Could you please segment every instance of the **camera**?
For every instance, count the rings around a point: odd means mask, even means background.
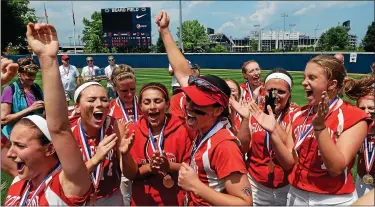
[[[275,114],[276,101],[277,93],[278,92],[277,89],[273,88],[270,90],[268,90],[268,96],[265,97],[265,103],[264,112],[267,114],[269,114],[267,108],[267,107],[269,104],[271,108],[274,114]]]

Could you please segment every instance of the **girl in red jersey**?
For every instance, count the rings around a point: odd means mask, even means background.
[[[372,189],[374,188],[375,166],[374,168],[375,152],[374,148],[375,146],[375,138],[374,123],[372,123],[372,128],[371,126],[363,144],[358,153],[357,178],[355,183],[358,196],[359,198],[366,194]],[[372,77],[366,77],[358,80],[353,79],[345,86],[344,91],[349,98],[353,100],[357,100],[357,107],[365,111],[369,119],[372,119],[375,112],[375,105],[374,86],[373,88],[374,80]]]
[[[249,177],[250,183],[252,184],[254,205],[286,205],[288,191],[290,187],[287,178],[290,171],[284,171],[276,158],[271,141],[271,134],[260,126],[256,120],[256,115],[252,116],[249,123],[250,114],[249,109],[244,107],[238,108],[240,103],[234,102],[232,103],[242,115],[243,119],[238,137],[240,138],[243,152],[247,155],[246,163],[248,167]],[[273,110],[277,119],[279,124],[278,133],[286,133],[290,128],[290,114],[296,109],[296,105],[291,102],[292,82],[292,77],[288,72],[282,69],[274,69],[266,76],[265,83],[265,88],[268,93],[265,99],[270,100],[266,103],[274,106]],[[250,112],[253,107],[258,108],[253,101],[250,105]]]
[[[140,112],[137,100],[136,93],[136,80],[134,70],[128,65],[122,64],[115,68],[111,76],[111,80],[119,97],[111,101],[110,106],[110,111],[109,115],[117,119],[120,123],[125,124],[131,120],[134,124],[139,120],[140,116]]]
[[[232,127],[231,129],[234,134],[237,135],[242,119],[241,117],[236,111],[233,107],[231,101],[232,100],[239,102],[241,97],[241,88],[237,82],[235,80],[231,79],[226,79],[225,81],[229,87],[231,91],[231,95],[229,107],[229,112],[230,116],[229,116],[231,123]]]
[[[23,118],[17,122],[10,136],[11,146],[8,152],[7,156],[13,159],[17,164],[18,175],[14,180],[9,189],[8,194],[5,200],[5,205],[10,206],[19,206],[30,205],[34,206],[55,205],[84,205],[90,194],[92,189],[91,181],[85,165],[81,158],[81,154],[75,142],[69,126],[67,105],[58,67],[57,55],[58,49],[58,42],[55,28],[51,25],[47,24],[37,24],[29,23],[27,26],[27,39],[29,44],[39,59],[42,70],[44,87],[49,89],[44,91],[46,117],[48,120],[48,125],[45,119],[37,115],[31,115]]]
[[[109,115],[116,119],[119,123],[125,124],[131,121],[131,122],[136,123],[139,119],[141,115],[141,112],[138,105],[138,101],[136,95],[136,80],[134,71],[129,65],[121,64],[113,70],[111,77],[111,81],[118,95],[118,98],[112,100],[110,104],[110,111]],[[120,188],[123,195],[124,201],[124,205],[129,205],[130,203],[132,188],[131,181],[122,175]]]
[[[246,82],[241,84],[240,87],[241,85],[242,92],[241,101],[247,102],[253,100],[260,106],[264,105],[264,100],[265,94],[264,85],[261,81],[261,69],[258,63],[254,60],[250,60],[246,62],[245,62],[241,68],[242,70],[242,74]]]
[[[342,62],[331,56],[318,56],[308,61],[304,74],[304,80],[302,84],[306,92],[308,104],[298,109],[293,113],[291,129],[287,135],[277,134],[271,138],[276,156],[285,170],[293,168],[288,178],[291,188],[288,194],[287,205],[345,205],[352,204],[357,198],[351,171],[355,156],[366,136],[368,125],[366,121],[367,116],[364,112],[339,98],[339,93],[345,84],[346,71]],[[272,115],[267,115],[258,110],[254,110],[253,114],[258,115],[258,121],[265,129],[271,133],[277,132],[276,121]],[[280,141],[286,139],[286,146]]]
[[[94,182],[95,191],[90,202],[96,205],[123,205],[123,197],[119,188],[120,184],[121,174],[127,177],[122,171],[125,165],[128,168],[137,168],[134,162],[124,164],[128,161],[132,161],[130,154],[127,153],[133,139],[131,134],[129,137],[125,135],[125,126],[112,117],[108,116],[109,110],[109,104],[107,94],[105,88],[97,82],[86,82],[77,88],[74,95],[75,107],[75,111],[80,116],[75,122],[71,123],[72,131],[80,149],[87,167],[92,176],[93,184]]]
[[[246,175],[246,169],[242,154],[238,146],[238,139],[227,129],[230,127],[228,120],[229,111],[228,109],[230,90],[225,81],[216,76],[211,75],[200,77],[191,76],[191,72],[188,64],[174,42],[168,27],[169,23],[169,18],[164,10],[157,16],[156,21],[166,49],[169,61],[174,69],[174,73],[187,97],[185,108],[186,118],[188,127],[198,132],[195,138],[193,148],[190,154],[190,166],[183,162],[179,172],[178,183],[187,192],[185,205],[252,205],[251,187]]]
[[[143,116],[135,125],[129,127],[134,130],[135,138],[134,144],[131,150],[131,155],[138,165],[138,172],[133,178],[131,205],[141,206],[146,205],[150,206],[163,205],[173,205],[171,206],[183,205],[184,192],[177,184],[178,171],[182,162],[188,162],[191,143],[188,132],[183,121],[179,117],[166,113],[169,103],[169,98],[167,90],[165,86],[159,83],[148,83],[142,87],[139,96],[139,101]]]
[[[186,102],[186,97],[184,93],[179,89],[178,89],[176,94],[171,97],[169,109],[169,113],[182,118],[184,117],[184,106]],[[194,77],[198,77],[200,74],[200,68],[198,64],[194,64],[194,66],[195,67],[191,68],[192,74]]]

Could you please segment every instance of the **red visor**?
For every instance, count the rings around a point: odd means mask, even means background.
[[[193,103],[199,106],[208,106],[217,103],[224,107],[225,109],[228,105],[228,101],[229,102],[228,98],[221,93],[211,92],[201,90],[197,87],[195,85],[191,85],[180,89],[184,91],[187,96],[191,99]]]

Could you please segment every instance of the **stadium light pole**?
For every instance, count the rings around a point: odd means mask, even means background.
[[[296,24],[289,24],[290,28],[289,39],[289,45],[291,41],[291,33],[294,26],[295,28]],[[294,45],[293,42],[294,42],[292,39],[293,43],[292,41],[292,47]]]
[[[179,46],[181,50],[182,53],[184,53],[182,38],[182,0],[179,0],[179,17],[180,15],[179,20],[180,27],[179,36]]]
[[[284,50],[284,44],[285,38],[284,34],[285,36],[285,20],[287,16],[288,18],[288,14],[284,13],[282,13],[281,16],[282,17],[284,18],[284,22],[283,37],[282,46]]]
[[[258,51],[260,51],[261,37],[260,31],[258,29],[258,49],[257,47]],[[253,26],[256,28],[260,27],[260,24],[257,24]]]
[[[270,51],[272,51],[272,39],[273,33],[273,29],[270,29],[271,33],[270,44]]]
[[[319,25],[317,25],[314,30],[315,30],[315,36],[314,40],[315,38],[314,45],[314,53],[315,51],[316,46],[315,46],[317,42],[317,35],[316,34],[317,30],[319,30],[318,26],[319,28]]]

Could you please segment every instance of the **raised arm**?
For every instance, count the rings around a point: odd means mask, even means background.
[[[82,158],[82,155],[76,143],[69,125],[67,105],[58,67],[57,54],[59,45],[55,28],[49,24],[37,24],[29,23],[27,26],[27,32],[26,34],[28,42],[34,52],[38,56],[42,71],[42,75],[46,115],[47,124],[51,135],[53,144],[62,167],[62,172],[60,175],[60,180],[64,193],[68,197],[78,197],[86,195],[91,186],[91,179]]]
[[[168,57],[170,64],[173,69],[174,76],[175,76],[181,87],[186,87],[188,84],[188,79],[191,74],[192,76],[192,72],[188,62],[187,62],[185,58],[179,49],[176,45],[173,39],[172,35],[169,30],[169,21],[170,21],[169,17],[165,11],[161,11],[157,17],[156,18],[156,24],[158,25],[158,29],[161,35]]]
[[[10,60],[1,56],[1,86],[5,85],[7,83],[12,80],[17,73],[19,67],[17,63],[13,63],[13,60]]]

